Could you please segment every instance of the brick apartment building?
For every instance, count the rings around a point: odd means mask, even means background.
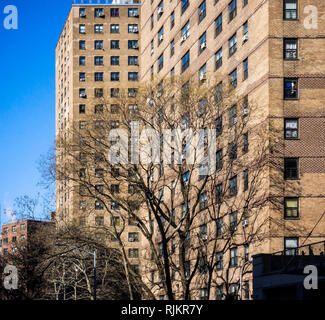
[[[65,135],[74,123],[79,123],[81,129],[84,120],[94,119],[96,107],[93,103],[97,93],[106,95],[114,110],[114,88],[136,88],[138,83],[131,80],[148,81],[153,76],[158,76],[162,79],[175,75],[182,75],[185,80],[201,80],[212,73],[219,73],[230,77],[236,84],[237,94],[247,96],[249,102],[259,107],[259,113],[253,116],[256,123],[266,123],[279,129],[283,138],[284,166],[284,185],[289,186],[299,183],[299,194],[283,194],[283,215],[279,217],[281,224],[257,250],[250,250],[249,255],[274,252],[297,247],[302,244],[323,240],[325,236],[325,220],[321,219],[325,206],[325,184],[324,180],[325,152],[323,147],[324,133],[325,76],[323,72],[325,65],[325,21],[320,18],[325,9],[325,4],[315,0],[215,0],[193,1],[143,0],[141,5],[135,1],[116,1],[112,3],[84,4],[73,4],[56,48],[56,135]],[[57,183],[57,219],[61,221],[67,219],[82,219],[82,208],[85,204],[69,183]],[[304,8],[313,4],[318,10],[318,25],[316,29],[306,27]],[[284,233],[285,228],[292,226],[304,228],[304,233]],[[193,297],[205,299],[205,291],[202,287]],[[264,214],[271,217],[277,213],[267,208]],[[87,223],[93,224],[97,218],[88,216]],[[57,161],[64,161],[64,154],[57,154]],[[111,111],[113,121],[118,121],[118,116]],[[270,187],[267,183],[263,187],[267,193]],[[248,288],[248,298],[252,290]]]
[[[53,228],[54,226],[53,222],[45,221],[40,221],[27,219],[23,219],[15,222],[12,222],[2,226],[2,230],[1,237],[2,235],[1,244],[1,252],[4,256],[8,253],[14,253],[23,248],[28,244],[28,241],[32,234],[44,228]]]

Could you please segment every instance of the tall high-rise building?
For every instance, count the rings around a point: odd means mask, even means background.
[[[182,75],[185,81],[190,80],[203,81],[211,75],[219,74],[228,77],[240,96],[246,97],[248,105],[258,106],[258,111],[252,115],[255,125],[265,125],[268,129],[276,128],[282,144],[283,190],[281,197],[283,210],[280,216],[270,207],[264,212],[266,216],[279,222],[276,229],[266,231],[268,235],[261,246],[244,252],[250,256],[259,253],[268,253],[297,247],[303,244],[323,240],[325,236],[325,220],[322,216],[325,206],[325,152],[324,148],[325,84],[325,20],[320,18],[325,9],[325,4],[316,0],[213,0],[195,1],[143,0],[141,4],[131,1],[114,1],[110,4],[76,4],[72,7],[56,49],[56,114],[57,135],[65,135],[73,123],[80,120],[80,126],[88,119],[94,118],[96,107],[87,101],[96,99],[96,93],[107,95],[114,107],[114,88],[134,88],[138,84],[130,80],[148,81],[155,75],[162,79],[175,75]],[[83,204],[74,200],[76,196],[62,181],[57,186],[57,219],[76,216]],[[261,186],[265,193],[270,193],[273,173],[269,173],[267,182]],[[205,298],[204,286],[196,297]],[[240,117],[248,110],[244,109],[237,111]],[[57,161],[62,161],[64,155],[57,154]],[[297,191],[293,194],[287,192],[291,187]],[[247,135],[247,145],[251,141]],[[230,121],[226,116],[224,122]]]

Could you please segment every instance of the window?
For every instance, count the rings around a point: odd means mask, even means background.
[[[119,17],[119,8],[111,8],[110,11],[110,16],[113,17]]]
[[[204,236],[207,236],[207,225],[205,224],[201,226],[200,227],[200,233],[202,239]]]
[[[79,65],[81,66],[85,66],[86,58],[84,56],[80,56],[79,59]]]
[[[79,81],[81,82],[85,82],[86,80],[86,74],[84,72],[80,72],[79,75]]]
[[[238,216],[237,212],[232,212],[229,217],[230,221],[229,228],[232,233],[237,230],[237,224],[238,224],[237,220],[237,216]]]
[[[119,72],[111,72],[111,81],[119,81],[120,80],[120,76]]]
[[[285,119],[284,121],[285,135],[285,139],[297,139],[298,137],[298,119]]]
[[[222,169],[223,167],[223,153],[222,149],[221,149],[217,151],[216,156],[216,170],[218,171]]]
[[[13,237],[12,238],[12,242],[15,243],[17,242],[17,237],[15,236]]]
[[[79,11],[79,17],[84,18],[86,17],[86,9],[84,8],[80,8]]]
[[[284,200],[285,214],[285,218],[299,218],[299,199],[297,198],[285,198]]]
[[[120,209],[120,205],[114,201],[112,201],[111,204],[111,209],[115,211],[119,211]]]
[[[101,40],[95,40],[94,44],[94,48],[97,50],[99,50],[103,49],[103,41]]]
[[[96,72],[94,75],[95,81],[103,81],[103,72]]]
[[[206,1],[203,1],[199,7],[198,11],[199,13],[199,24],[206,16]]]
[[[188,51],[182,58],[182,72],[183,72],[189,67],[190,61],[190,52]]]
[[[218,218],[216,221],[216,236],[219,238],[223,236],[223,218]]]
[[[284,179],[288,179],[286,180],[293,179],[298,179],[299,175],[298,170],[298,165],[299,161],[298,158],[285,158],[284,161]]]
[[[208,291],[205,287],[204,289],[200,289],[200,300],[208,300]]]
[[[138,258],[139,256],[139,250],[137,249],[129,249],[128,254],[129,258]]]
[[[111,56],[111,65],[119,65],[119,63],[120,57],[118,56]]]
[[[284,39],[284,59],[290,60],[291,59],[297,59],[298,57],[298,39]]]
[[[111,49],[119,49],[119,40],[111,40],[110,45]]]
[[[128,236],[128,241],[131,242],[138,242],[139,240],[139,234],[136,232],[131,232],[133,233],[129,233]]]
[[[298,17],[298,11],[297,5],[298,0],[284,0],[284,19],[287,20],[296,20]]]
[[[237,36],[235,33],[229,40],[229,57],[231,57],[237,50]]]
[[[103,65],[103,56],[95,56],[94,59],[94,64],[97,65]]]
[[[182,14],[186,11],[189,6],[189,0],[181,0],[181,12]]]
[[[203,210],[207,208],[208,207],[207,192],[205,192],[201,194],[200,197],[200,210]]]
[[[215,56],[216,62],[216,70],[218,70],[222,65],[222,48],[220,48],[217,52]]]
[[[238,263],[237,248],[232,248],[230,251],[230,267],[237,267]]]
[[[207,69],[206,64],[204,64],[199,71],[199,80],[201,84],[205,82],[206,81],[206,77]]]
[[[101,18],[105,17],[104,13],[104,9],[102,8],[95,8],[94,12],[94,16],[97,17],[103,17]]]
[[[135,97],[137,96],[138,90],[137,88],[128,88],[128,97],[136,98]]]
[[[236,17],[237,13],[237,0],[232,0],[229,5],[229,22],[231,21]]]
[[[96,200],[95,203],[95,209],[98,210],[103,210],[104,209],[104,205],[102,201],[98,200]]]
[[[217,18],[215,21],[215,37],[217,37],[222,31],[222,12]]]
[[[237,176],[236,176],[230,179],[230,196],[236,196],[237,194]]]
[[[223,287],[224,286],[220,285],[216,287],[216,300],[222,300],[223,296]]]
[[[216,188],[216,203],[220,204],[222,200],[223,192],[223,187],[222,183],[221,183],[217,185]]]
[[[120,217],[111,217],[111,226],[119,226],[120,224]]]
[[[239,285],[237,284],[230,284],[230,295],[234,298],[232,299],[237,300],[238,298]]]
[[[96,226],[103,226],[104,224],[104,217],[97,217],[96,216],[95,221]]]
[[[110,32],[113,33],[119,33],[119,24],[111,24],[110,27]]]
[[[231,127],[236,124],[237,124],[237,105],[233,105],[229,111],[229,127]]]
[[[181,33],[182,31],[182,34],[181,43],[185,41],[190,35],[190,25],[189,20],[183,27]]]
[[[173,11],[170,16],[171,27],[169,28],[172,29],[174,27],[175,23],[175,12]]]
[[[206,32],[200,37],[199,42],[199,54],[201,54],[206,48]]]
[[[223,252],[218,252],[216,255],[216,270],[218,271],[223,269]]]
[[[229,74],[230,80],[230,86],[233,88],[231,89],[235,89],[237,86],[237,69],[236,69]]]
[[[297,254],[298,242],[299,244],[299,239],[295,237],[291,238],[286,238],[284,239],[284,243],[285,255],[295,255]]]
[[[139,49],[138,44],[138,40],[128,40],[128,49]]]
[[[103,88],[95,88],[94,93],[96,98],[99,98],[103,97]]]
[[[246,80],[248,77],[248,58],[244,60],[243,63],[243,80]]]
[[[79,33],[81,34],[85,34],[86,32],[85,26],[86,25],[83,24],[79,25]]]
[[[248,41],[248,22],[246,21],[243,25],[243,35],[242,42],[243,44]]]
[[[245,169],[243,178],[244,182],[244,191],[247,191],[249,187],[249,173],[247,169],[246,171]]]
[[[237,159],[237,143],[235,142],[233,142],[229,144],[229,159],[232,161]]]
[[[248,152],[249,144],[248,137],[248,133],[247,133],[243,135],[243,153],[247,153]]]
[[[133,17],[137,18],[139,17],[139,13],[138,8],[129,8],[128,11],[128,17]]]
[[[164,57],[162,53],[158,59],[158,72],[163,68],[164,64]]]
[[[244,261],[247,262],[249,261],[249,246],[247,243],[244,247]]]
[[[216,87],[216,92],[215,99],[216,97],[216,102],[220,102],[222,99],[223,84],[222,81],[218,83]]]
[[[248,0],[243,0],[243,7],[244,7],[248,4]]]
[[[79,97],[82,98],[86,98],[87,97],[86,93],[86,89],[80,88],[79,91]]]
[[[284,99],[298,99],[298,79],[284,79]]]
[[[97,33],[103,33],[103,25],[101,24],[95,24],[94,28],[94,32]]]
[[[154,15],[151,15],[151,31],[154,27]]]
[[[138,56],[129,56],[128,59],[128,65],[131,66],[131,65],[138,66]]]
[[[170,56],[172,57],[174,55],[175,51],[175,42],[173,39],[170,44]]]
[[[104,176],[104,170],[102,169],[97,168],[96,170],[95,168],[95,177],[98,178],[103,178]]]
[[[21,223],[20,228],[21,231],[26,229],[26,224],[22,224]]]
[[[111,88],[111,97],[114,98],[118,98],[119,96],[119,88]]]
[[[84,40],[80,40],[79,43],[79,49],[81,50],[85,50],[86,48],[86,42]]]
[[[128,27],[128,33],[138,33],[138,24],[129,24]]]

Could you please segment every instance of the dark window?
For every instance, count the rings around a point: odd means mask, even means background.
[[[218,218],[216,221],[216,236],[218,237],[222,237],[223,235],[223,220],[222,218]]]
[[[101,40],[95,40],[94,44],[94,48],[97,49],[103,49],[103,41]]]
[[[85,66],[86,58],[84,56],[80,56],[79,59],[79,65],[81,66]]]
[[[249,174],[248,170],[245,170],[244,173],[244,191],[247,191],[249,187]]]
[[[95,56],[94,59],[94,64],[97,65],[103,65],[103,56]]]
[[[84,8],[80,8],[79,11],[79,17],[84,18],[86,17],[86,9]]]
[[[129,258],[138,258],[139,256],[139,249],[129,249],[129,253],[128,254]]]
[[[223,268],[223,252],[218,252],[216,255],[216,270],[222,270]]]
[[[84,40],[80,40],[79,43],[79,49],[81,50],[85,50],[86,48],[86,42]]]
[[[138,56],[129,56],[128,59],[128,65],[133,65],[137,66],[138,64]]]
[[[297,139],[298,137],[298,119],[285,119],[284,121],[285,135],[285,139]]]
[[[298,218],[299,216],[299,199],[297,198],[285,198],[284,200],[285,218]]]
[[[243,80],[246,80],[248,77],[248,59],[245,59],[243,63]]]
[[[284,79],[284,98],[287,99],[297,99],[298,97],[298,79]]]
[[[84,104],[80,104],[79,107],[79,114],[85,114],[86,110],[86,105]]]
[[[222,149],[221,149],[217,151],[216,156],[216,169],[217,171],[222,169],[223,165],[223,153]]]
[[[217,18],[215,21],[215,37],[217,37],[222,31],[222,12]]]
[[[94,93],[96,98],[99,98],[103,97],[103,88],[95,88]]]
[[[110,45],[111,49],[119,49],[119,40],[111,40]]]
[[[96,200],[95,203],[95,209],[98,210],[103,210],[104,209],[104,205],[102,201],[98,200]]]
[[[206,48],[206,32],[200,37],[199,42],[199,54],[201,54]]]
[[[234,213],[231,213],[229,217],[230,221],[229,228],[230,232],[232,232],[232,234],[235,230],[236,232],[238,222],[237,220],[238,216],[237,212],[232,212]]]
[[[189,67],[190,61],[190,52],[188,51],[182,58],[182,72],[183,72]]]
[[[219,82],[216,87],[216,102],[218,102],[222,100],[222,99],[223,83],[221,82]]]
[[[111,81],[119,81],[120,80],[120,76],[119,72],[111,72]]]
[[[84,72],[80,72],[79,75],[79,81],[83,82],[86,81],[86,74]]]
[[[230,144],[229,147],[229,159],[232,160],[232,161],[237,159],[237,144],[238,143],[234,142]]]
[[[220,203],[222,202],[223,190],[223,186],[221,182],[220,184],[216,186],[216,203]]]
[[[173,39],[170,44],[170,56],[172,57],[174,55],[175,51],[175,43]]]
[[[203,1],[199,7],[198,9],[199,13],[199,24],[206,16],[206,1]]]
[[[199,270],[200,274],[206,274],[208,270],[207,265],[207,260],[206,256],[202,256],[204,257],[201,257],[199,264]]]
[[[298,0],[284,0],[284,19],[287,20],[296,20],[298,17]]]
[[[119,65],[119,56],[111,56],[111,65]]]
[[[103,76],[104,76],[103,72],[96,72],[94,75],[94,76],[95,81],[103,81]]]
[[[249,148],[249,146],[248,133],[247,133],[243,135],[243,153],[247,153]]]
[[[201,194],[200,197],[200,210],[203,210],[207,208],[208,206],[207,192],[205,192]]]
[[[113,33],[119,33],[119,24],[111,24],[110,27],[110,32]]]
[[[229,21],[231,21],[236,17],[237,13],[237,0],[232,0],[229,5]]]
[[[170,28],[172,29],[174,27],[175,23],[175,15],[174,10],[171,14],[170,18],[171,26]]]
[[[138,40],[128,40],[128,49],[139,49],[138,42]]]
[[[216,300],[222,300],[223,298],[223,286],[221,285],[219,286],[217,286],[216,289]]]
[[[181,0],[181,13],[183,14],[189,6],[189,0]]]
[[[112,8],[111,7],[110,12],[111,17],[119,17],[119,8]]]
[[[243,0],[243,7],[244,7],[248,4],[248,0]]]
[[[230,85],[234,90],[237,86],[237,69],[236,69],[229,74],[230,80],[229,78],[230,82]]]
[[[105,17],[104,13],[104,9],[102,8],[95,8],[94,15],[95,17],[99,17],[103,18]]]
[[[163,68],[164,64],[164,58],[163,53],[158,59],[158,72]]]
[[[230,196],[236,196],[237,194],[237,176],[236,176],[230,179]]]
[[[216,70],[220,68],[222,65],[222,48],[220,48],[217,52],[215,56],[216,62]]]
[[[298,170],[298,162],[299,164],[298,158],[285,158],[284,161],[284,178],[287,179],[298,179],[299,175]]]
[[[237,125],[237,105],[233,105],[229,111],[229,127],[231,127],[235,125],[236,123]]]

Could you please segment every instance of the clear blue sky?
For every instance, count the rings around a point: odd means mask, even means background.
[[[0,120],[0,203],[3,211],[4,207],[12,205],[14,198],[21,195],[34,195],[41,189],[36,186],[39,179],[36,163],[40,155],[46,152],[54,142],[55,132],[55,46],[73,0],[57,0],[53,1],[35,0],[0,0]],[[15,5],[18,9],[18,30],[5,30],[3,23],[5,16],[3,10],[6,5]],[[2,213],[1,222],[5,222],[5,217]]]

